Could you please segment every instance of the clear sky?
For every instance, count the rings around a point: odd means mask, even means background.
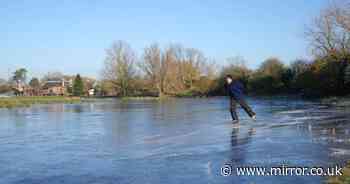
[[[142,49],[153,41],[163,45],[170,43],[180,43],[187,47],[193,47],[202,50],[207,56],[216,58],[222,65],[224,58],[239,55],[247,59],[249,67],[256,68],[266,57],[277,56],[286,63],[296,58],[307,58],[311,55],[303,35],[305,26],[328,4],[328,0],[292,0],[288,1],[276,0],[177,0],[170,1],[162,0],[151,0],[143,1],[129,0],[123,1],[113,0],[3,0],[0,3],[0,78],[7,78],[9,69],[12,73],[16,68],[25,67],[30,71],[30,76],[41,76],[50,71],[58,71],[68,74],[80,73],[87,76],[98,77],[105,55],[105,49],[109,47],[114,40],[125,40],[133,47],[139,56],[142,54]]]

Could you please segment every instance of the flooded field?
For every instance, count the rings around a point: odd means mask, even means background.
[[[228,109],[228,98],[195,99],[185,98],[183,99],[171,99],[163,101],[145,100],[126,101],[111,99],[100,100],[78,104],[65,104],[35,105],[29,108],[0,109],[0,183],[8,184],[67,183],[143,183],[156,184],[169,183],[173,184],[182,183],[267,183],[320,183],[326,181],[324,176],[222,176],[221,167],[228,164],[234,167],[243,166],[258,166],[271,167],[283,165],[309,167],[317,166],[328,167],[343,163],[350,158],[350,116],[349,109],[329,107],[315,102],[289,98],[253,98],[247,99],[257,114],[257,121],[253,121],[240,109],[241,122],[239,126],[232,126]]]

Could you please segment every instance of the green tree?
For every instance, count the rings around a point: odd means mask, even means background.
[[[73,95],[76,96],[82,96],[84,93],[84,84],[82,79],[80,75],[81,74],[77,74],[77,75],[74,80],[73,85]]]
[[[314,97],[318,97],[322,95],[321,89],[322,83],[316,81],[319,81],[318,77],[315,73],[315,72],[310,69],[306,71],[297,76],[295,83],[295,86],[303,96]]]
[[[24,68],[21,68],[19,69],[14,72],[13,79],[15,81],[20,81],[24,83],[26,82],[27,76],[28,71]]]
[[[342,52],[332,52],[334,53],[316,59],[313,64],[314,72],[318,79],[318,84],[319,82],[321,87],[320,89],[323,95],[346,95],[345,76],[344,74],[346,69],[347,64],[350,60],[350,54],[346,54]]]
[[[281,80],[283,84],[286,91],[289,91],[291,87],[292,81],[294,77],[294,75],[292,71],[293,70],[289,68],[285,68],[282,73],[281,76]]]
[[[282,79],[282,75],[285,70],[285,68],[283,64],[279,59],[275,58],[269,58],[263,62],[260,66],[258,70],[254,72],[249,80],[249,89],[251,89],[254,93],[267,94],[273,94],[281,92],[284,86],[284,82],[288,83],[289,77],[289,70],[284,77],[283,81]]]
[[[34,88],[39,88],[40,87],[40,83],[38,78],[32,78],[29,83],[30,86]]]
[[[249,88],[253,93],[258,94],[272,94],[277,93],[276,86],[275,87],[276,83],[275,80],[272,76],[259,73],[256,73],[252,75],[252,77],[249,82]]]
[[[347,65],[344,71],[344,80],[346,91],[346,93],[350,93],[350,64],[347,64]]]
[[[344,76],[345,84],[349,85],[350,83],[350,64],[348,64],[345,69],[344,74]]]

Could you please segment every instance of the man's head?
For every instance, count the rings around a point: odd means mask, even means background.
[[[225,80],[227,84],[231,84],[233,80],[233,77],[230,75],[226,75]]]

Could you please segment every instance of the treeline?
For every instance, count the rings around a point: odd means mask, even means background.
[[[311,61],[299,59],[294,61],[289,65],[285,65],[280,59],[272,57],[263,61],[259,68],[255,70],[251,70],[245,65],[246,61],[241,57],[236,57],[227,59],[229,64],[223,67],[219,68],[212,60],[208,60],[201,52],[195,49],[187,49],[179,46],[166,48],[162,51],[156,44],[146,48],[142,60],[137,60],[135,55],[129,53],[125,55],[125,51],[131,52],[130,47],[124,42],[117,42],[113,47],[113,55],[109,49],[109,54],[105,62],[105,68],[103,71],[103,79],[99,82],[101,90],[105,94],[124,96],[160,96],[164,95],[179,96],[212,96],[225,94],[224,85],[224,79],[225,75],[229,74],[243,83],[246,88],[248,93],[255,95],[291,94],[301,95],[309,97],[317,97],[335,95],[346,95],[350,93],[350,55],[345,55],[335,52]],[[134,60],[129,60],[131,55]]]
[[[263,61],[259,68],[255,70],[248,69],[243,58],[237,57],[228,59],[229,64],[219,68],[213,59],[209,59],[200,50],[186,47],[176,44],[170,44],[167,48],[162,48],[156,43],[150,45],[145,48],[141,56],[137,56],[128,43],[121,41],[117,41],[108,49],[99,89],[105,94],[113,94],[122,96],[167,95],[183,96],[204,95],[224,95],[223,78],[227,73],[242,81],[250,94],[262,94],[266,95],[277,94],[298,94],[311,97],[315,97],[335,95],[346,95],[350,93],[350,12],[349,1],[338,4],[332,4],[321,12],[306,29],[306,38],[310,43],[314,56],[313,60],[298,59],[286,65],[278,58],[272,57]]]
[[[286,94],[294,94],[312,97],[317,97],[335,95],[346,95],[350,93],[350,55],[346,52],[342,52],[335,50],[325,55],[319,56],[313,61],[309,61],[301,59],[296,60],[287,65],[278,58],[271,57],[262,62],[259,68],[255,70],[251,70],[245,65],[246,61],[241,57],[235,57],[227,59],[228,65],[220,67],[213,60],[209,59],[198,49],[188,48],[178,45],[170,45],[169,47],[161,49],[157,44],[153,44],[145,48],[142,57],[138,59],[135,53],[127,43],[122,41],[118,41],[108,50],[102,75],[102,79],[99,83],[97,91],[101,91],[103,95],[114,96],[160,96],[164,95],[179,96],[203,96],[224,95],[224,76],[230,74],[235,78],[242,81],[249,93],[257,95]]]
[[[192,48],[186,48],[177,44],[173,44],[166,48],[161,48],[155,43],[145,48],[141,58],[137,57],[135,53],[127,43],[123,41],[118,41],[113,44],[111,48],[107,50],[107,54],[102,73],[101,89],[104,94],[127,96],[161,96],[165,95],[178,96],[184,96],[203,95],[208,94],[215,84],[216,77],[215,73],[216,69],[214,64],[199,50]]]
[[[278,58],[270,58],[264,61],[257,70],[251,71],[241,64],[233,64],[225,68],[223,74],[230,74],[241,80],[251,94],[265,95],[278,94],[294,94],[309,97],[338,96],[350,94],[350,55],[344,55],[336,52],[310,61],[299,59],[292,62],[288,65],[284,65]]]

